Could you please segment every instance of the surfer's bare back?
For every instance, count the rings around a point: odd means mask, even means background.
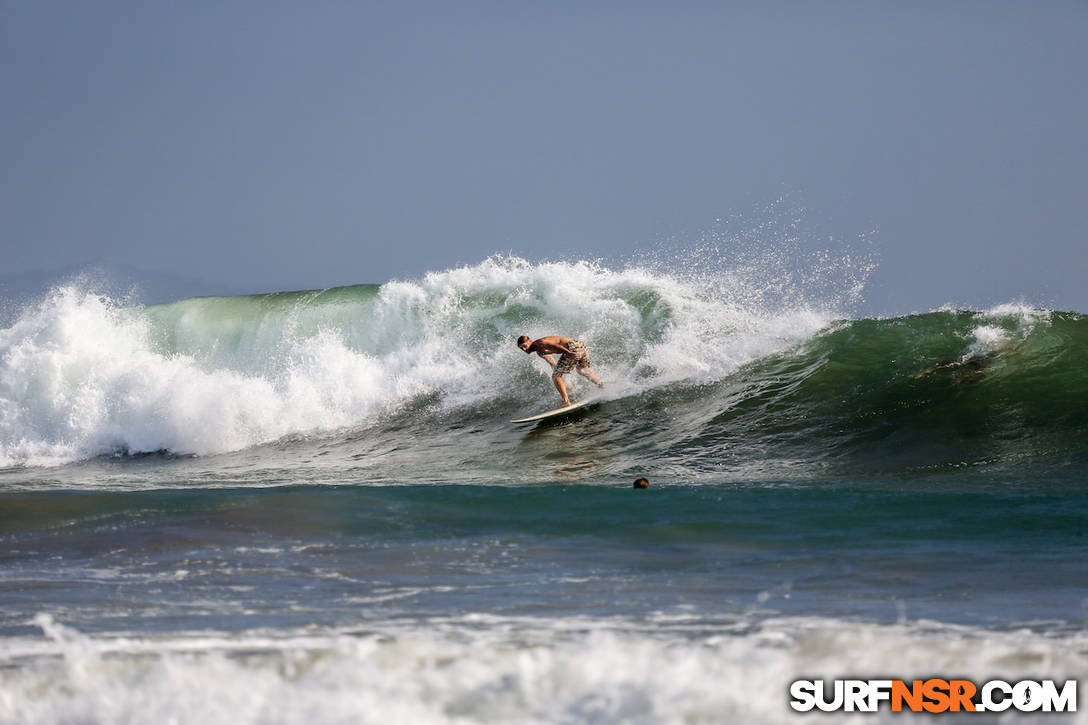
[[[526,353],[535,353],[551,365],[553,369],[552,379],[557,390],[561,395],[564,407],[571,404],[562,376],[574,370],[601,388],[605,388],[603,384],[590,368],[590,361],[588,351],[584,343],[573,338],[560,336],[549,336],[531,340],[528,336],[522,335],[517,342],[518,347]],[[551,355],[560,354],[558,362]]]

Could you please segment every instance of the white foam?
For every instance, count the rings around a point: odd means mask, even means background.
[[[975,314],[975,319],[983,323],[973,328],[967,351],[964,356],[965,360],[977,357],[986,357],[1011,351],[1035,331],[1050,324],[1051,312],[1031,307],[1023,302],[1016,302],[999,305]]]
[[[993,319],[1010,318],[1026,323],[1035,323],[1049,320],[1051,314],[1049,310],[1039,308],[1029,304],[1024,300],[995,305],[979,313],[980,317]]]
[[[1088,640],[1084,633],[1048,636],[1027,631],[998,632],[928,623],[877,625],[822,619],[785,619],[695,628],[589,619],[537,620],[478,615],[356,632],[341,631],[269,632],[231,636],[200,633],[152,639],[115,636],[87,637],[40,614],[36,621],[49,637],[0,640],[0,722],[191,723],[401,722],[424,723],[570,723],[795,722],[798,716],[787,708],[788,683],[796,678],[889,677],[908,679],[945,675],[984,681],[996,677],[1012,681],[1026,678],[1083,679],[1088,673]],[[862,717],[865,722],[899,722],[903,715],[887,711]],[[1086,722],[1084,708],[1073,721]]]
[[[568,334],[587,341],[597,373],[630,393],[680,381],[702,382],[721,378],[750,360],[798,343],[829,323],[831,312],[801,306],[766,309],[735,288],[736,280],[678,276],[635,268],[618,271],[587,262],[532,264],[521,259],[495,257],[478,264],[382,285],[376,298],[324,304],[315,293],[285,305],[267,298],[199,299],[149,309],[121,307],[108,298],[71,286],[58,288],[0,332],[0,465],[51,465],[113,452],[167,451],[198,455],[236,450],[277,439],[356,426],[424,398],[448,410],[521,394],[528,399],[551,393],[547,366],[521,353],[511,342],[518,335]]]
[[[971,334],[973,339],[968,349],[968,355],[974,355],[985,354],[996,350],[1010,341],[1010,335],[1005,329],[992,325],[982,325],[973,329]]]

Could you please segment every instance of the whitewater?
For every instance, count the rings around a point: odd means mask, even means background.
[[[802,677],[1077,679],[1088,677],[1088,327],[1083,314],[1012,302],[979,310],[949,306],[889,319],[855,315],[871,264],[846,255],[821,258],[790,275],[787,260],[760,257],[725,266],[703,256],[687,263],[532,262],[507,255],[403,280],[318,290],[189,299],[148,306],[76,279],[7,310],[0,331],[0,723],[290,723],[294,722],[533,723],[782,723],[799,719],[788,707],[789,682]],[[520,335],[564,334],[583,340],[607,389],[600,404],[555,423],[518,427],[508,421],[555,406],[548,365],[513,344]],[[1084,709],[1067,715],[1002,714],[996,721],[1088,722]],[[914,719],[884,710],[867,722]],[[575,379],[573,399],[597,391]],[[636,475],[651,479],[648,491],[630,488]]]
[[[428,275],[420,281],[232,298],[196,298],[154,307],[124,307],[109,298],[74,286],[58,287],[0,334],[2,423],[0,465],[55,465],[100,455],[164,451],[201,455],[233,451],[293,435],[325,434],[415,406],[427,406],[430,413],[454,413],[499,400],[539,405],[547,375],[536,374],[510,340],[521,334],[541,336],[558,329],[576,334],[592,347],[602,373],[628,395],[683,381],[690,384],[720,379],[747,362],[805,339],[830,321],[827,312],[804,309],[775,315],[734,300],[727,286],[713,291],[700,282],[634,269],[617,272],[588,262],[533,265],[519,259],[494,258],[479,265]]]

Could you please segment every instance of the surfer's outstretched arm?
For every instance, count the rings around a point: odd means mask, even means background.
[[[549,354],[541,354],[540,357],[544,359],[554,370],[557,364],[554,358]]]

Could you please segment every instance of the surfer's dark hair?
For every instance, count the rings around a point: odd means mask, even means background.
[[[523,335],[518,338],[517,343],[519,346],[526,342],[527,342],[531,341],[529,337],[525,335]]]

